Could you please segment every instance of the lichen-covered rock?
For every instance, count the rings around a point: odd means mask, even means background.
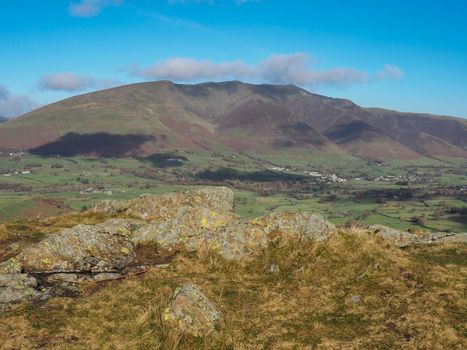
[[[233,223],[215,230],[205,230],[200,241],[205,247],[218,253],[224,258],[228,260],[238,260],[248,256],[251,256],[259,252],[267,247],[269,242],[268,230],[249,221],[238,223]]]
[[[161,247],[169,250],[175,247],[183,247],[189,251],[196,250],[204,229],[213,230],[238,220],[237,216],[230,212],[223,212],[215,211],[209,208],[185,206],[180,209],[177,214],[172,220],[155,222],[146,225],[141,227],[133,233],[133,243],[155,242]]]
[[[335,227],[321,216],[313,213],[274,213],[239,223],[233,223],[215,230],[205,231],[202,235],[203,244],[209,248],[216,251],[227,260],[236,260],[256,254],[266,248],[271,241],[281,237],[294,239],[322,241],[328,238],[336,231]]]
[[[110,214],[111,215],[120,214],[118,213],[123,213],[129,208],[130,204],[130,202],[126,200],[104,200],[96,203],[92,209],[93,212]]]
[[[427,233],[419,240],[412,243],[414,244],[430,244],[453,243],[467,243],[467,233],[451,233],[440,232],[436,233]]]
[[[95,226],[87,225],[78,225],[72,228],[64,230],[58,233],[52,234],[37,244],[27,248],[13,259],[21,265],[22,271],[32,273],[71,272],[104,272],[119,271],[126,267],[134,258],[134,249],[133,245],[127,236],[130,236],[131,223],[112,220]]]
[[[442,233],[434,235],[428,240],[427,239],[427,244],[451,243],[467,243],[467,233]]]
[[[402,231],[385,226],[383,225],[377,224],[369,227],[369,231],[376,234],[384,239],[394,242],[395,245],[399,247],[404,247],[414,243],[415,242],[420,241],[421,238],[418,236],[410,233],[406,231]]]
[[[299,213],[277,212],[257,218],[251,220],[252,223],[265,229],[269,237],[278,236],[299,239],[306,241],[308,240],[323,241],[327,239],[336,232],[336,227],[325,219],[320,215],[312,212]]]
[[[132,217],[148,221],[172,220],[175,217],[180,209],[187,206],[194,207],[203,207],[222,212],[232,212],[234,203],[234,196],[233,191],[226,187],[205,187],[200,189],[181,192],[170,193],[159,195],[143,195],[138,198],[127,201],[104,201],[97,204],[92,211],[115,214],[116,213],[123,213]]]
[[[114,219],[110,219],[102,223],[94,225],[97,230],[104,233],[112,235],[116,235],[124,237],[130,237],[134,231],[140,228],[141,226],[146,224],[146,222],[136,221],[138,220],[120,219],[116,218]]]
[[[233,191],[229,188],[224,186],[218,186],[216,187],[204,187],[200,189],[193,191],[193,201],[198,203],[196,205],[206,206],[214,210],[221,212],[234,211],[234,195]]]
[[[36,289],[38,285],[36,279],[26,274],[5,274],[0,276],[0,304],[6,305],[8,304],[15,303],[32,299],[39,297],[42,294]]]
[[[467,233],[452,233],[436,232],[438,233],[425,232],[417,234],[413,234],[406,231],[402,231],[387,227],[383,225],[376,224],[369,227],[368,230],[389,241],[394,242],[395,245],[400,248],[404,248],[416,245],[450,243],[467,243]]]
[[[12,258],[4,262],[0,263],[0,275],[5,274],[19,274],[21,271],[21,265],[19,261],[15,258]]]
[[[192,284],[186,284],[176,290],[172,298],[170,306],[163,311],[162,319],[166,322],[175,326],[183,332],[196,336],[205,336],[211,334],[219,327],[223,317],[220,311],[197,287]]]

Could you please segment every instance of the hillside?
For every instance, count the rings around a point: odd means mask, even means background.
[[[127,154],[148,155],[169,149],[206,149],[212,151],[225,148],[255,154],[288,153],[293,150],[304,150],[321,154],[348,154],[367,159],[414,159],[423,156],[467,157],[467,121],[463,119],[362,108],[347,100],[330,98],[310,93],[295,86],[277,85],[255,85],[238,82],[208,83],[193,85],[176,84],[166,81],[128,85],[73,97],[35,110],[0,126],[0,149],[31,149],[38,154],[56,154],[62,152],[66,154],[123,155]]]
[[[382,226],[337,228],[318,214],[311,212],[293,213],[277,212],[241,221],[233,212],[235,194],[227,187],[203,187],[195,190],[157,195],[147,195],[124,201],[102,201],[89,211],[42,219],[24,220],[17,225],[0,225],[0,341],[3,349],[68,349],[101,348],[146,349],[462,349],[466,344],[463,324],[466,314],[465,301],[466,233],[457,235],[399,231]]]

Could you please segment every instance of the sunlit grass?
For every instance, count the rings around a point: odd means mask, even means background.
[[[151,269],[148,273],[103,285],[84,285],[82,297],[52,299],[43,304],[31,306],[17,306],[11,313],[0,318],[0,340],[5,348],[30,348],[38,345],[48,349],[346,349],[459,349],[466,346],[464,322],[467,316],[465,296],[466,264],[467,249],[465,245],[446,245],[400,250],[360,229],[355,228],[340,233],[326,243],[286,241],[278,241],[254,259],[231,263],[206,250],[196,254],[179,254],[168,267]],[[195,283],[224,313],[224,322],[218,334],[205,338],[195,338],[179,334],[176,330],[167,328],[160,320],[161,311],[166,307],[175,288],[185,282]],[[268,266],[273,263],[279,266],[279,272],[268,272]]]

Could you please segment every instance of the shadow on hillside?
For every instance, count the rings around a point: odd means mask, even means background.
[[[68,133],[55,141],[30,150],[30,153],[43,156],[55,155],[68,156],[87,155],[104,156],[120,156],[132,154],[140,148],[140,146],[146,142],[155,140],[155,136],[138,134],[120,135],[98,132],[100,133],[88,134]]]
[[[335,127],[330,130],[325,132],[325,136],[333,141],[338,144],[341,144],[351,142],[355,140],[361,139],[370,140],[374,138],[379,137],[385,133],[372,126],[362,121],[354,120],[347,124],[341,124]]]

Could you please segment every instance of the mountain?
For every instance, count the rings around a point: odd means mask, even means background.
[[[0,115],[0,123],[3,123],[7,121],[9,119]]]
[[[321,96],[291,85],[258,85],[242,83],[237,81],[191,85],[176,84],[166,81],[160,81],[128,85],[72,97],[37,109],[0,126],[0,148],[28,149],[41,154],[68,154],[122,155],[126,154],[147,155],[169,149],[205,149],[214,151],[227,148],[237,152],[244,151],[259,154],[281,153],[304,149],[314,153],[337,154],[349,154],[365,159],[411,159],[427,156],[467,157],[467,120],[458,118],[399,112],[372,108],[363,108],[348,100]]]

